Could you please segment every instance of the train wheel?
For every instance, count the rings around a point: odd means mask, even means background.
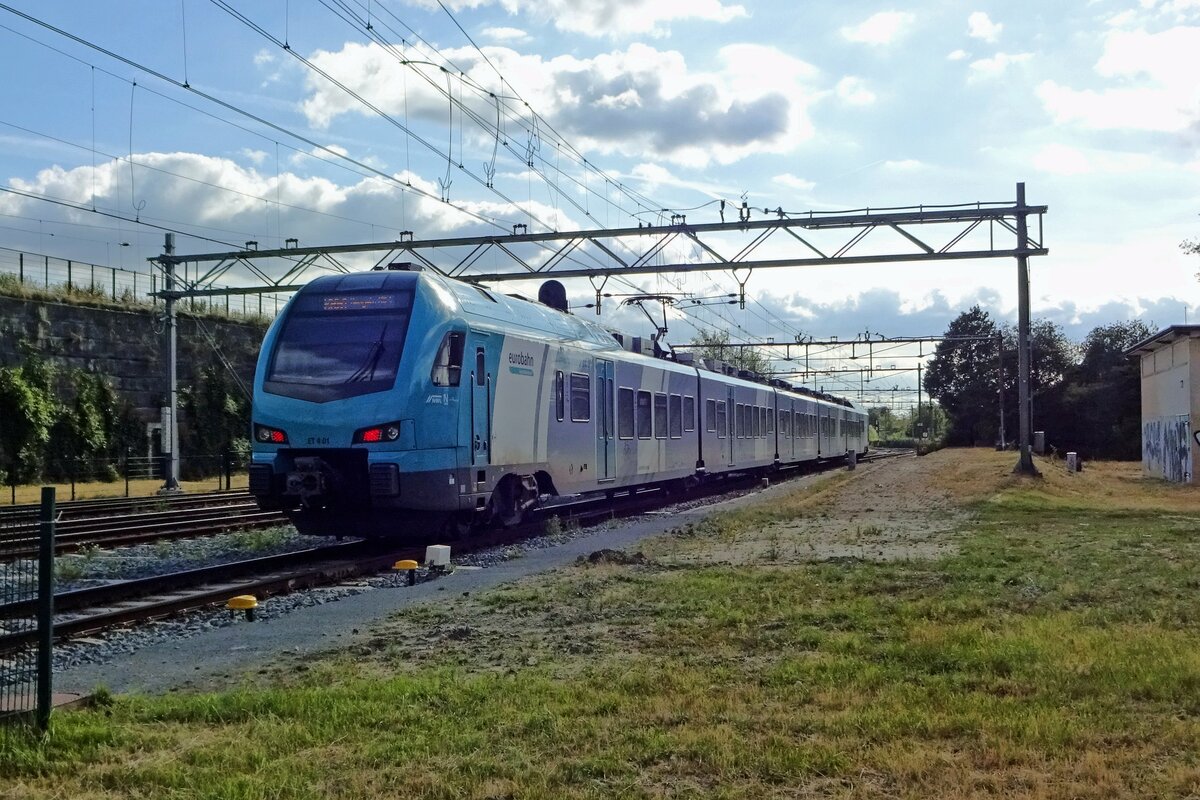
[[[454,541],[459,541],[469,538],[474,526],[474,521],[473,517],[460,512],[447,515],[443,521],[439,531],[440,537],[445,540]]]

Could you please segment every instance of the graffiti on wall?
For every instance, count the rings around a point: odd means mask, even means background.
[[[1143,467],[1151,474],[1175,482],[1190,482],[1192,472],[1191,439],[1189,419],[1187,415],[1176,416],[1165,417],[1144,421],[1142,433]]]

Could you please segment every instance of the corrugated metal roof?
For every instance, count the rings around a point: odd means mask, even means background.
[[[1131,347],[1125,351],[1126,356],[1139,355],[1152,352],[1172,344],[1180,339],[1200,337],[1200,325],[1174,325],[1168,327]]]

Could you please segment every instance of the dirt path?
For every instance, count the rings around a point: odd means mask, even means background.
[[[944,483],[959,471],[961,457],[948,453],[919,458],[906,457],[860,466],[856,471],[818,474],[795,479],[759,492],[677,514],[678,528],[666,535],[651,538],[623,553],[608,554],[542,575],[532,575],[512,585],[480,595],[446,597],[446,603],[410,608],[394,621],[381,626],[352,652],[359,656],[380,658],[398,668],[415,668],[427,663],[453,663],[473,669],[507,671],[571,655],[620,657],[622,652],[633,652],[649,628],[628,619],[613,619],[607,603],[625,575],[646,578],[688,567],[724,564],[772,569],[819,561],[932,559],[954,551],[953,530],[967,519],[968,514]],[[737,524],[722,525],[722,511],[730,512]],[[753,521],[762,513],[771,516],[762,526]]]
[[[967,514],[948,486],[947,476],[955,473],[962,456],[948,451],[921,458],[903,457],[861,466],[853,473],[844,473],[819,483],[789,490],[790,484],[780,487],[784,494],[776,498],[759,500],[765,517],[760,524],[743,525],[711,536],[697,536],[691,542],[654,543],[647,548],[656,559],[670,563],[790,564],[817,561],[852,559],[883,561],[938,558],[954,551],[952,531],[966,520]],[[754,514],[754,506],[739,503],[740,510]]]

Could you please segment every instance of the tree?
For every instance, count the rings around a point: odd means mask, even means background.
[[[1079,360],[1079,348],[1065,334],[1057,324],[1047,320],[1032,320],[1030,326],[1030,392],[1032,411],[1032,430],[1046,431],[1048,442],[1056,446],[1073,436],[1073,421],[1066,404],[1066,392]],[[1010,438],[1016,438],[1019,432],[1019,372],[1018,331],[1016,325],[1007,325],[1003,330],[1005,374],[1005,425]]]
[[[1151,335],[1150,329],[1140,320],[1131,320],[1097,327],[1087,335],[1081,347],[1082,359],[1070,378],[1065,400],[1068,424],[1062,440],[1067,449],[1078,451],[1086,457],[1137,459],[1141,451],[1140,371],[1138,359],[1129,357],[1125,354],[1128,349]]]
[[[43,460],[43,447],[49,441],[50,431],[58,412],[53,385],[53,369],[27,349],[21,366],[0,368],[0,433],[0,450],[12,473],[9,477],[22,481],[33,480],[40,476]]]
[[[988,314],[977,305],[952,320],[945,333],[946,339],[939,343],[924,375],[924,388],[949,417],[948,444],[990,444],[997,438],[998,420],[998,398],[997,327]],[[969,341],[954,341],[961,337],[985,337]]]
[[[698,358],[703,358],[724,361],[738,368],[766,375],[770,370],[769,359],[766,354],[756,348],[744,346],[731,346],[728,331],[701,331],[692,339],[691,344],[700,346],[695,352]]]
[[[249,399],[224,365],[215,358],[200,370],[199,379],[195,385],[181,390],[181,404],[188,423],[181,430],[183,452],[200,456],[215,456],[225,452],[244,454],[249,451],[250,403]],[[209,464],[191,466],[187,472],[194,475],[209,473],[218,466],[214,460]]]

